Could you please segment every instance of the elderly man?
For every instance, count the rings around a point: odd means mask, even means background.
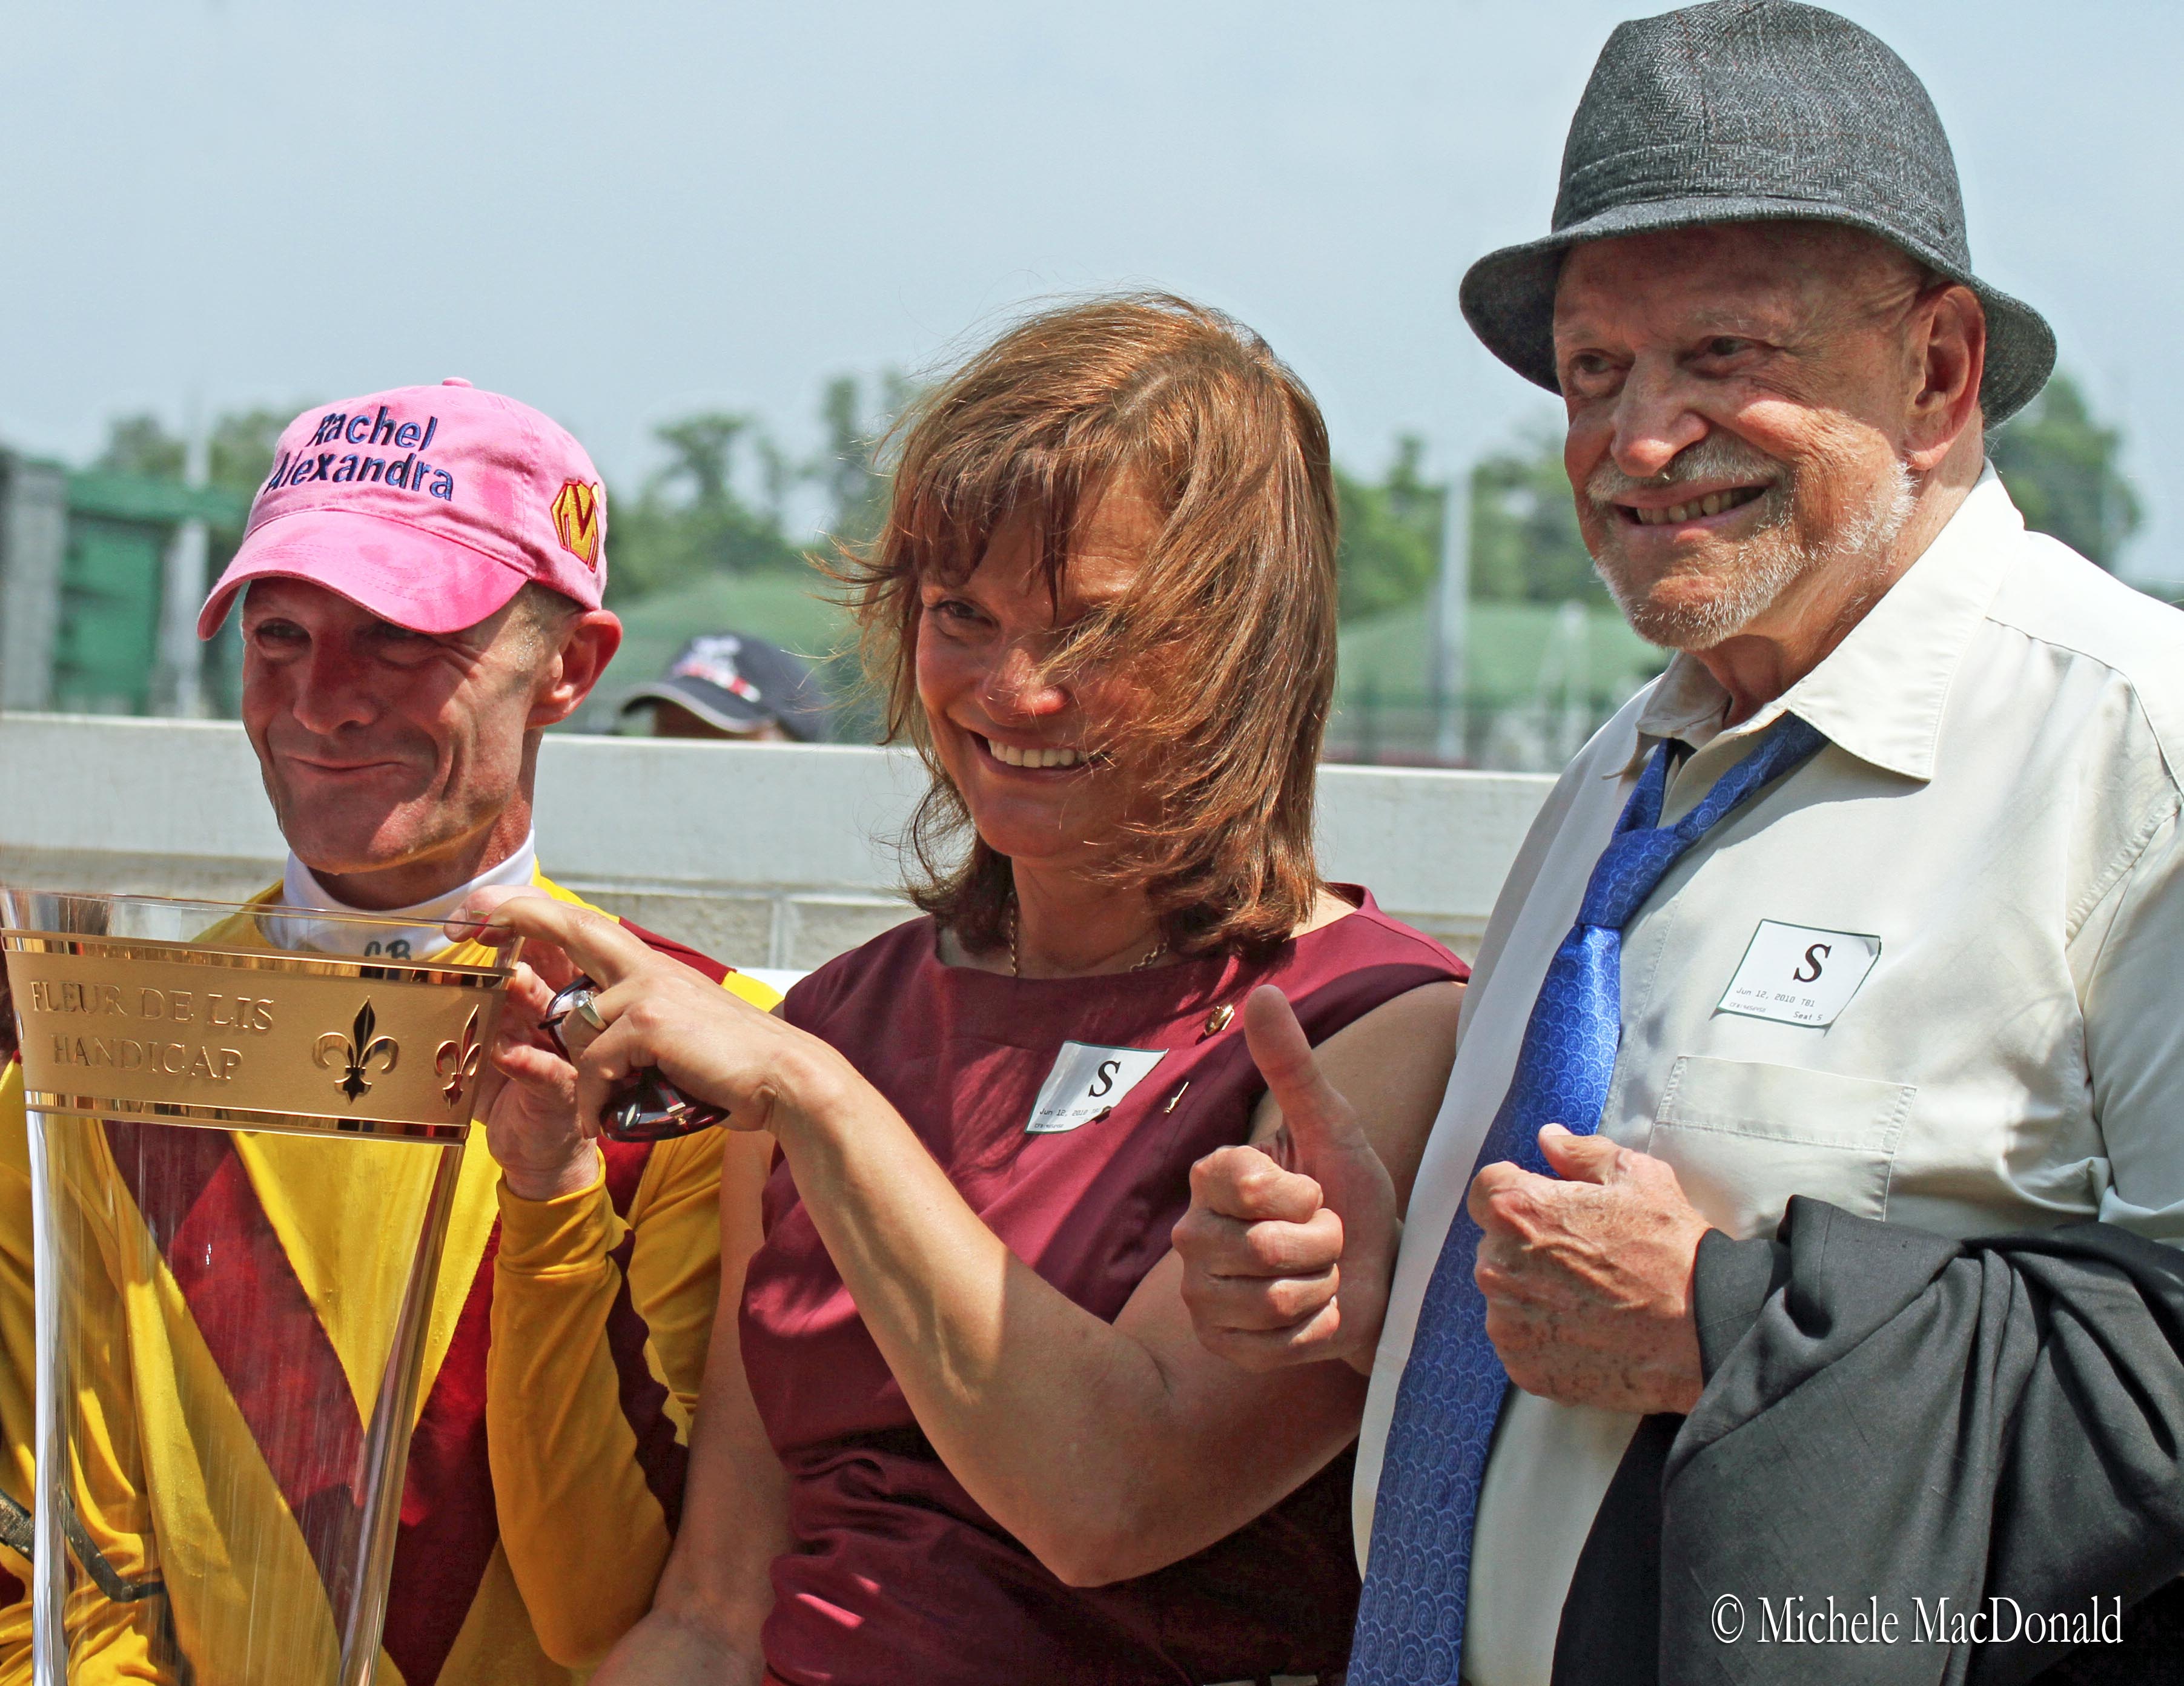
[[[1724,0],[1618,28],[1574,120],[1552,236],[1482,259],[1462,288],[1467,318],[1497,356],[1565,401],[1568,470],[1596,565],[1635,628],[1676,652],[1665,674],[1602,729],[1558,782],[1515,864],[1485,939],[1445,1105],[1400,1232],[1390,1189],[1275,1000],[1254,1000],[1248,1028],[1289,1118],[1288,1168],[1241,1149],[1203,1161],[1178,1238],[1201,1338],[1247,1364],[1346,1359],[1372,1373],[1355,1490],[1366,1577],[1351,1683],[2026,1679],[2073,1648],[2070,1679],[2139,1678],[2184,1561],[2184,1270],[2167,1244],[2184,1243],[2184,620],[2031,532],[1985,459],[1986,435],[2038,390],[2053,360],[2045,323],[1973,275],[1948,143],[1922,86],[1882,42],[1829,12],[1773,0]]]
[[[543,415],[456,381],[375,394],[305,414],[287,428],[239,552],[204,605],[199,632],[209,637],[241,598],[246,729],[291,854],[282,883],[265,893],[281,947],[477,962],[488,951],[447,938],[445,916],[480,886],[532,886],[571,900],[540,875],[531,824],[540,735],[583,703],[620,642],[620,623],[603,608],[606,510],[598,475],[579,444]],[[722,1132],[649,1145],[586,1142],[542,1052],[488,1104],[491,1149],[464,1162],[442,1269],[393,1571],[381,1674],[413,1685],[572,1682],[645,1609],[680,1508],[683,1452],[721,1282]],[[75,1554],[102,1555],[109,1630],[75,1645],[89,1680],[272,1679],[332,1641],[333,1534],[353,1472],[336,1453],[322,1467],[259,1455],[299,1411],[321,1425],[314,1444],[340,1449],[359,1426],[341,1358],[358,1316],[378,1316],[370,1273],[323,1273],[319,1260],[367,1256],[404,1155],[359,1156],[338,1189],[296,1138],[157,1130],[114,1160],[115,1208],[171,1268],[175,1294],[131,1299],[131,1352],[175,1351],[175,1374],[137,1388],[139,1422],[113,1434],[116,1483],[156,1494],[148,1534],[89,1527]],[[0,1683],[30,1678],[25,1511],[31,1490],[29,1197],[20,1066],[0,1074]],[[191,1224],[217,1207],[220,1222],[267,1238],[245,1281],[175,1269]],[[183,1543],[159,1537],[157,1517],[179,1516],[250,1559],[242,1586],[158,1576]],[[773,992],[661,939],[647,938],[763,1006]],[[753,1239],[764,1149],[737,1140],[750,1198]],[[347,910],[398,919],[404,935],[325,916]],[[276,1633],[295,1651],[263,1654]]]

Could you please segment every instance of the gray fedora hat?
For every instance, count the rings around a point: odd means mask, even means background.
[[[1988,339],[1981,398],[1989,426],[2002,422],[2040,391],[2055,363],[2054,334],[2038,312],[1973,275],[1954,157],[1925,86],[1896,53],[1870,32],[1830,12],[1791,0],[1716,0],[1618,26],[1605,46],[1571,123],[1550,236],[1490,253],[1466,273],[1458,294],[1465,318],[1490,350],[1531,381],[1558,391],[1552,338],[1554,295],[1563,255],[1578,242],[1706,224],[1781,220],[1819,220],[1864,229],[1977,294],[1986,311]]]

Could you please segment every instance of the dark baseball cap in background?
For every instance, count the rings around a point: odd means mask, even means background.
[[[803,742],[828,742],[832,701],[811,667],[800,659],[762,639],[733,631],[694,637],[683,648],[660,678],[633,691],[620,705],[622,715],[660,704],[677,706],[723,734],[739,737],[754,736],[776,726],[790,739]]]

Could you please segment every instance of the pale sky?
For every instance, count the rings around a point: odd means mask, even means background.
[[[699,407],[755,411],[794,446],[811,442],[818,385],[832,373],[927,365],[1030,298],[1093,287],[1160,284],[1226,307],[1265,333],[1323,400],[1342,459],[1377,468],[1399,429],[1421,431],[1446,465],[1557,409],[1476,347],[1455,310],[1457,278],[1485,250],[1546,231],[1564,129],[1599,47],[1627,3],[1381,0],[1107,0],[1095,8],[954,0],[883,3],[301,4],[258,0],[1,0],[0,441],[80,460],[116,412],[314,402],[455,373],[532,402],[569,425],[623,486],[654,466],[653,424]],[[2169,469],[2184,440],[2159,371],[2184,366],[2176,289],[2184,253],[2179,12],[2158,0],[1852,0],[1841,8],[1889,39],[1932,88],[1964,170],[1975,262],[1992,281],[2045,309],[2100,411],[2122,421],[2150,520],[2128,568],[2184,579],[2184,500]]]

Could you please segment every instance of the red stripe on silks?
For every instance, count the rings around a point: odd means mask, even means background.
[[[115,1162],[284,1500],[298,1525],[331,1600],[349,1583],[361,1500],[351,1483],[359,1473],[364,1429],[345,1373],[225,1132],[107,1121],[105,1127]]]
[[[616,1216],[627,1221],[654,1145],[649,1143],[625,1143],[600,1139],[599,1145],[604,1163],[604,1182]]]
[[[22,1582],[3,1568],[0,1568],[0,1610],[23,1601],[26,1594],[26,1589]]]
[[[499,1228],[496,1221],[413,1436],[394,1555],[382,1644],[410,1686],[434,1686],[459,1634],[499,1540],[487,1435],[487,1383],[492,1299]]]
[[[618,920],[624,928],[657,952],[686,965],[716,983],[721,982],[733,969],[692,948],[651,932],[625,918]]]
[[[632,1229],[610,1255],[620,1279],[605,1331],[616,1372],[621,1408],[635,1438],[638,1463],[648,1488],[660,1505],[670,1537],[678,1532],[688,1455],[666,1411],[669,1392],[654,1376],[645,1357],[650,1332],[633,1303],[628,1275],[635,1237]],[[627,1221],[650,1153],[650,1145],[603,1143],[605,1184],[615,1211]],[[717,984],[733,970],[697,950],[652,932],[625,918],[621,926],[654,949],[687,965]]]
[[[649,1489],[661,1506],[671,1538],[678,1530],[688,1455],[666,1411],[669,1392],[654,1376],[645,1357],[651,1332],[633,1303],[628,1273],[636,1234],[632,1228],[609,1255],[619,1281],[606,1325],[608,1345],[616,1369],[621,1408],[636,1441],[638,1464]],[[606,1188],[615,1212],[627,1221],[653,1144],[602,1143]]]
[[[343,1544],[354,1539],[360,1503],[348,1483],[357,1465],[363,1427],[338,1360],[225,1132],[111,1121],[106,1126],[118,1166],[309,1545],[332,1600],[347,1581]],[[405,1482],[383,1644],[413,1686],[432,1686],[467,1615],[499,1538],[485,1437],[486,1368],[496,1225],[415,1433]],[[323,1436],[316,1459],[298,1457],[297,1436]],[[224,1235],[242,1244],[208,1257],[209,1244]]]
[[[675,1427],[666,1410],[669,1392],[654,1376],[645,1357],[650,1333],[632,1303],[627,1273],[636,1234],[630,1230],[609,1257],[621,1277],[605,1331],[616,1372],[621,1409],[636,1439],[638,1461],[649,1489],[660,1506],[670,1538],[678,1532],[688,1460],[687,1450],[677,1438]]]

